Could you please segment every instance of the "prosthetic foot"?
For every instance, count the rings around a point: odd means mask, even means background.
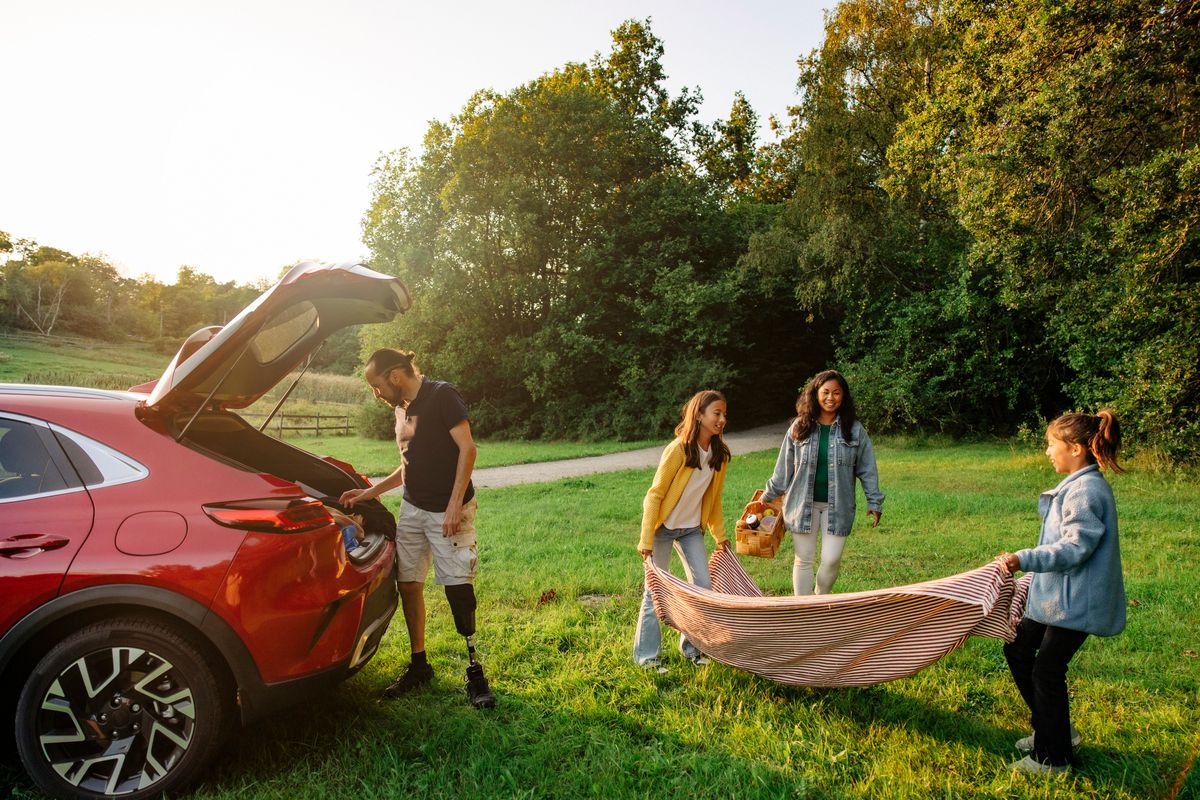
[[[474,662],[466,669],[466,685],[468,697],[473,706],[478,709],[495,707],[496,699],[490,688],[488,681],[484,674],[481,663]]]

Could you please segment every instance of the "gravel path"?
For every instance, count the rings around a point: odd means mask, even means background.
[[[544,482],[599,473],[657,466],[662,450],[661,446],[582,458],[477,469],[471,477],[477,488],[496,488],[514,485]],[[777,450],[789,423],[784,422],[726,434],[725,439],[733,454],[737,455],[765,450]],[[402,490],[398,489],[387,494],[397,493]]]

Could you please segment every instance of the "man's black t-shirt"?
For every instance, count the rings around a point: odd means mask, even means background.
[[[469,417],[467,406],[452,384],[423,377],[420,389],[403,414],[397,413],[397,438],[406,466],[405,472],[404,501],[424,510],[443,513],[448,505],[454,485],[459,453],[458,445],[450,434],[450,430]],[[469,481],[463,500],[464,504],[474,497],[473,483]]]

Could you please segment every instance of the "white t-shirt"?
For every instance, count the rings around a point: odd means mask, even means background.
[[[678,502],[664,521],[663,526],[669,529],[682,529],[700,526],[703,496],[712,481],[714,473],[709,463],[710,450],[699,449],[700,459],[700,467],[693,471]]]

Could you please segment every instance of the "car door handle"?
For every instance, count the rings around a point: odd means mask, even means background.
[[[69,544],[70,539],[60,536],[48,534],[21,534],[0,541],[0,555],[19,557],[28,557],[36,554],[36,551],[46,551],[61,548]]]

